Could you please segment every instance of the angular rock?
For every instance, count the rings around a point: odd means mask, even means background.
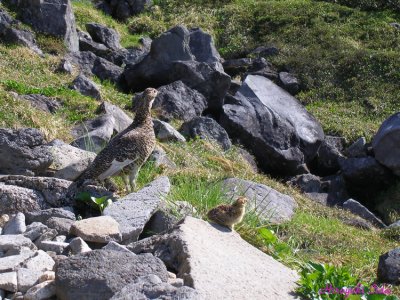
[[[172,229],[179,220],[175,216],[171,214],[167,211],[163,209],[155,212],[154,214],[147,223],[143,230],[143,232],[140,238],[148,237],[149,236],[166,232],[168,230]]]
[[[50,271],[54,269],[55,263],[53,259],[45,252],[41,250],[38,250],[35,254],[34,256],[33,256],[23,264],[23,267],[32,270],[43,271]]]
[[[92,67],[92,73],[97,76],[100,80],[108,80],[113,83],[117,84],[120,82],[120,78],[123,72],[122,68],[112,63],[107,60],[100,57],[96,57],[98,58],[94,61],[93,69]]]
[[[14,130],[10,129],[0,128],[0,173],[5,174],[39,175],[45,171],[50,165],[52,163],[50,154],[44,146],[44,136],[39,130],[32,128],[27,128]]]
[[[113,135],[115,126],[115,120],[113,116],[108,114],[104,114],[92,120],[87,121],[82,124],[74,128],[72,134],[77,138],[70,144],[73,146],[81,149],[98,153],[103,149],[105,145],[109,142]]]
[[[41,194],[48,206],[58,207],[67,206],[72,204],[72,200],[67,197],[67,193],[71,182],[69,181],[56,178],[46,177],[31,177],[19,175],[11,175],[0,178],[0,182],[3,182],[7,185],[11,185],[29,189],[33,190]]]
[[[32,242],[31,240],[21,235],[0,235],[0,251],[4,252],[11,251],[17,251],[22,249],[23,248],[28,248],[34,250],[36,249],[36,247]]]
[[[22,21],[31,25],[36,30],[43,33],[63,38],[63,39],[69,51],[78,51],[78,37],[77,37],[75,20],[71,4],[69,0],[50,0],[46,2],[22,1],[17,3],[19,14]]]
[[[187,122],[183,123],[179,131],[185,136],[189,136],[190,138],[194,138],[198,137],[202,139],[206,139],[213,140],[220,144],[223,150],[229,150],[232,145],[228,135],[225,130],[225,129],[220,126],[214,119],[206,117],[196,117],[191,120]]]
[[[119,224],[120,230],[122,234],[122,240],[124,244],[137,240],[145,225],[158,208],[163,207],[163,199],[170,189],[170,183],[168,177],[162,177],[158,178],[136,193],[131,193],[118,201],[113,203],[113,205],[106,207],[103,213],[106,216],[110,216],[116,220]]]
[[[343,208],[347,210],[348,210],[354,214],[359,216],[372,223],[380,228],[385,228],[386,226],[377,216],[367,209],[367,208],[357,201],[353,199],[350,199],[343,203]]]
[[[35,37],[33,33],[27,30],[20,28],[20,22],[15,20],[4,10],[0,9],[0,41],[4,43],[11,44],[16,44],[28,47],[39,55],[43,55],[43,53],[38,47],[36,43]]]
[[[322,142],[317,152],[316,157],[308,164],[313,174],[316,174],[320,176],[325,176],[334,174],[338,172],[340,168],[339,159],[343,156],[338,148],[338,145],[336,144],[336,140],[331,137],[326,137]]]
[[[114,295],[110,300],[121,300],[152,299],[174,299],[179,300],[199,300],[201,299],[197,292],[192,288],[186,286],[184,287],[175,287],[169,283],[162,282],[160,278],[155,275],[148,275],[139,278],[133,283],[126,286],[119,292]]]
[[[298,80],[294,75],[287,72],[280,72],[279,74],[279,78],[283,88],[290,93],[290,94],[295,95],[299,92],[300,88],[300,85]]]
[[[58,255],[65,253],[69,247],[69,243],[54,241],[42,241],[39,246],[40,249],[47,252],[53,252],[57,254]]]
[[[211,63],[220,63],[222,58],[215,47],[213,39],[211,35],[205,32],[200,28],[194,28],[190,30],[189,45],[191,52],[195,57],[196,60],[200,62]],[[222,69],[222,64],[221,67]]]
[[[120,291],[124,286],[134,281],[138,278],[145,275],[153,274],[159,277],[163,282],[167,282],[168,278],[168,273],[165,266],[162,261],[150,254],[140,255],[136,255],[132,253],[116,251],[98,250],[97,250],[73,256],[60,262],[56,271],[56,289],[57,297],[61,299],[79,299],[108,300],[116,293]]]
[[[122,109],[117,106],[112,104],[105,101],[101,103],[97,110],[97,113],[102,113],[107,114],[113,116],[114,120],[115,120],[114,125],[114,130],[119,133],[120,132],[127,128],[133,121],[133,119],[125,113]]]
[[[126,247],[117,243],[113,241],[112,241],[107,244],[107,245],[102,248],[104,250],[114,251],[127,252],[132,253],[131,251],[126,248]]]
[[[71,87],[73,90],[77,90],[79,92],[83,95],[91,97],[97,100],[101,100],[101,96],[99,88],[94,82],[82,74],[81,74],[76,77],[72,83]]]
[[[46,241],[51,241],[56,238],[57,234],[58,234],[56,230],[52,229],[48,229],[38,238],[34,242],[36,246],[40,249],[42,248],[42,243]]]
[[[31,241],[35,241],[37,239],[42,235],[50,229],[45,225],[39,222],[34,222],[29,225],[28,225],[26,230],[23,236],[30,239]]]
[[[383,122],[377,133],[374,137],[372,142],[372,146],[375,154],[375,158],[382,164],[388,168],[394,173],[400,177],[400,133],[400,113],[396,113]]]
[[[48,206],[43,197],[39,192],[30,189],[9,185],[0,184],[0,211],[3,213],[7,213],[11,214],[19,212],[25,213],[30,211],[34,211],[42,209],[49,207]]]
[[[139,0],[119,1],[105,0],[102,6],[103,10],[111,14],[115,18],[119,20],[123,21],[132,16],[143,12],[146,8],[152,4],[152,0]]]
[[[76,179],[88,166],[92,162],[96,156],[96,154],[92,152],[83,150],[64,143],[56,143],[53,141],[49,146],[49,151],[52,156],[53,162],[50,168],[55,170],[54,177],[58,178],[72,181]]]
[[[71,226],[70,233],[71,234],[81,237],[85,241],[97,243],[107,243],[111,241],[115,241],[119,242],[122,238],[118,223],[112,217],[108,216],[102,216],[98,217],[90,218],[79,221],[77,221]]]
[[[18,289],[17,283],[18,285],[17,277],[17,273],[15,272],[7,272],[5,273],[1,273],[0,276],[0,289],[11,292],[17,292],[17,287]]]
[[[181,80],[184,83],[191,88],[196,90],[203,94],[207,99],[209,108],[217,110],[222,106],[223,99],[230,86],[230,77],[221,70],[217,70],[216,67],[203,62],[196,62],[194,57],[191,52],[189,46],[190,32],[183,26],[177,26],[164,33],[152,42],[150,53],[138,64],[127,66],[124,72],[124,77],[129,89],[135,92],[141,91],[150,86],[157,87]]]
[[[104,45],[113,50],[117,50],[121,48],[120,41],[120,37],[117,31],[97,23],[87,23],[86,25],[86,29],[94,41],[100,43],[104,44]]]
[[[93,41],[89,34],[86,33],[81,31],[78,31],[79,45],[79,50],[82,51],[88,51],[92,52],[96,55],[102,57],[107,57],[112,50],[105,46],[104,44]]]
[[[127,247],[137,253],[144,252],[152,252],[164,262],[170,270],[176,271],[178,277],[183,278],[185,284],[196,289],[202,299],[271,299],[272,294],[277,299],[295,299],[294,292],[298,278],[296,272],[288,268],[249,244],[240,238],[239,234],[233,231],[228,231],[224,227],[210,224],[201,220],[190,217],[186,217],[182,223],[172,232],[163,236],[159,236],[132,244]],[[225,275],[229,273],[229,280]]]
[[[380,282],[395,284],[400,284],[400,279],[399,275],[400,271],[400,248],[396,248],[384,254],[379,257],[379,261],[377,273],[377,277]]]
[[[47,223],[50,218],[54,218],[54,217],[67,219],[71,220],[75,220],[75,214],[73,213],[73,209],[69,207],[65,207],[63,208],[54,208],[38,211],[27,213],[26,216],[27,223],[39,222],[44,224]]]
[[[14,216],[12,216],[5,226],[3,228],[3,233],[1,234],[8,235],[12,235],[21,234],[25,232],[26,231],[25,216],[23,213],[19,212]]]
[[[237,178],[230,178],[223,180],[221,185],[226,195],[232,198],[245,195],[249,201],[248,206],[249,206],[248,210],[255,210],[256,214],[261,218],[269,221],[272,223],[278,224],[289,220],[293,217],[295,208],[297,207],[297,204],[293,198],[287,195],[282,194],[275,190],[265,185],[250,181]]]
[[[318,193],[323,192],[323,188],[321,180],[321,178],[315,175],[309,174],[302,174],[294,177],[289,180],[288,183],[289,183],[296,186],[301,189],[302,192],[307,193]]]
[[[92,71],[95,62],[97,58],[97,56],[93,53],[89,51],[79,51],[77,52],[72,52],[67,54],[65,58],[65,60],[75,67],[86,76],[92,76],[94,75]]]
[[[195,90],[190,88],[181,81],[177,81],[170,84],[158,88],[158,94],[153,104],[153,109],[157,111],[157,115],[164,121],[169,121],[172,119],[176,119],[188,121],[195,117],[200,115],[207,108],[207,100],[202,94]],[[132,100],[132,106],[135,108],[137,101],[141,94],[139,94]]]
[[[71,240],[69,245],[73,255],[84,253],[87,252],[92,251],[92,250],[82,238],[78,237]]]
[[[74,220],[64,218],[56,217],[51,217],[44,223],[50,228],[54,229],[59,233],[57,234],[62,234],[67,235],[69,232],[71,227],[74,223]]]
[[[366,143],[366,139],[363,137],[361,137],[358,139],[351,145],[346,149],[345,149],[344,153],[347,157],[352,158],[358,158],[365,157],[367,156],[367,152],[366,147],[367,149]]]
[[[164,142],[186,142],[186,139],[173,127],[169,124],[165,122],[155,119],[153,119],[153,126],[156,137],[159,141]]]
[[[46,96],[38,94],[29,94],[27,95],[19,95],[18,98],[30,102],[31,106],[43,111],[54,114],[62,105],[61,101],[57,99],[50,98]]]
[[[72,74],[73,72],[73,67],[70,61],[66,59],[61,59],[61,60],[56,70],[56,72]]]
[[[25,293],[28,290],[33,286],[39,283],[39,279],[42,275],[43,273],[42,271],[26,269],[27,268],[21,268],[17,270],[18,287],[18,291]]]
[[[0,273],[3,272],[7,272],[14,271],[20,268],[23,263],[27,260],[35,255],[35,252],[34,252],[30,250],[22,249],[20,252],[20,254],[12,255],[0,258]]]
[[[283,175],[296,175],[303,172],[303,164],[312,160],[315,156],[321,143],[324,138],[324,134],[320,124],[295,98],[266,78],[259,76],[249,75],[235,96],[237,102],[233,104],[224,104],[220,122],[233,140],[239,141],[254,154],[260,165],[265,171]]]
[[[53,298],[56,294],[56,289],[55,282],[53,281],[46,281],[34,286],[28,290],[24,296],[24,299],[29,300],[42,300],[49,299]]]

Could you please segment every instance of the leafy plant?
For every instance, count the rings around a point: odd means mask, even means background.
[[[83,192],[78,194],[76,199],[98,210],[102,215],[105,208],[112,203],[112,200],[106,196],[100,197],[96,197],[89,195],[91,194],[87,192]]]
[[[274,258],[278,259],[291,253],[293,251],[292,250],[289,245],[283,242],[279,241],[279,240],[273,231],[266,228],[260,228],[258,231],[259,235],[264,241],[269,250],[268,253],[270,253]]]

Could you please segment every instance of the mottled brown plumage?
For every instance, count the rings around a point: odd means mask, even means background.
[[[96,179],[102,181],[111,176],[123,175],[127,191],[134,190],[136,178],[141,167],[151,154],[155,146],[156,142],[151,115],[151,108],[158,91],[152,88],[145,89],[145,91],[137,108],[136,114],[132,124],[115,136],[103,150],[98,154],[93,162],[88,167],[75,181],[80,185],[87,179]]]
[[[240,197],[231,205],[220,205],[210,210],[207,214],[208,218],[212,221],[218,224],[228,227],[233,230],[234,225],[242,221],[243,217],[245,213],[245,208],[247,201],[248,201],[246,197]]]

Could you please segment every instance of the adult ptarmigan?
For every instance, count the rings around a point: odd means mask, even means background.
[[[147,88],[144,92],[136,111],[136,114],[132,124],[115,136],[103,150],[97,155],[95,159],[88,167],[75,181],[78,186],[82,185],[86,179],[96,179],[102,181],[111,176],[123,175],[127,191],[131,191],[135,189],[135,184],[138,173],[141,167],[151,154],[155,146],[156,141],[151,114],[151,108],[158,91],[152,88]]]

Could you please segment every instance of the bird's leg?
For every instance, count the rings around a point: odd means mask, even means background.
[[[129,182],[131,189],[131,191],[135,191],[136,187],[136,180],[139,172],[140,166],[133,164],[133,166],[129,175]]]
[[[129,177],[129,175],[128,174],[124,174],[122,177],[125,185],[125,190],[128,194],[130,192]]]

